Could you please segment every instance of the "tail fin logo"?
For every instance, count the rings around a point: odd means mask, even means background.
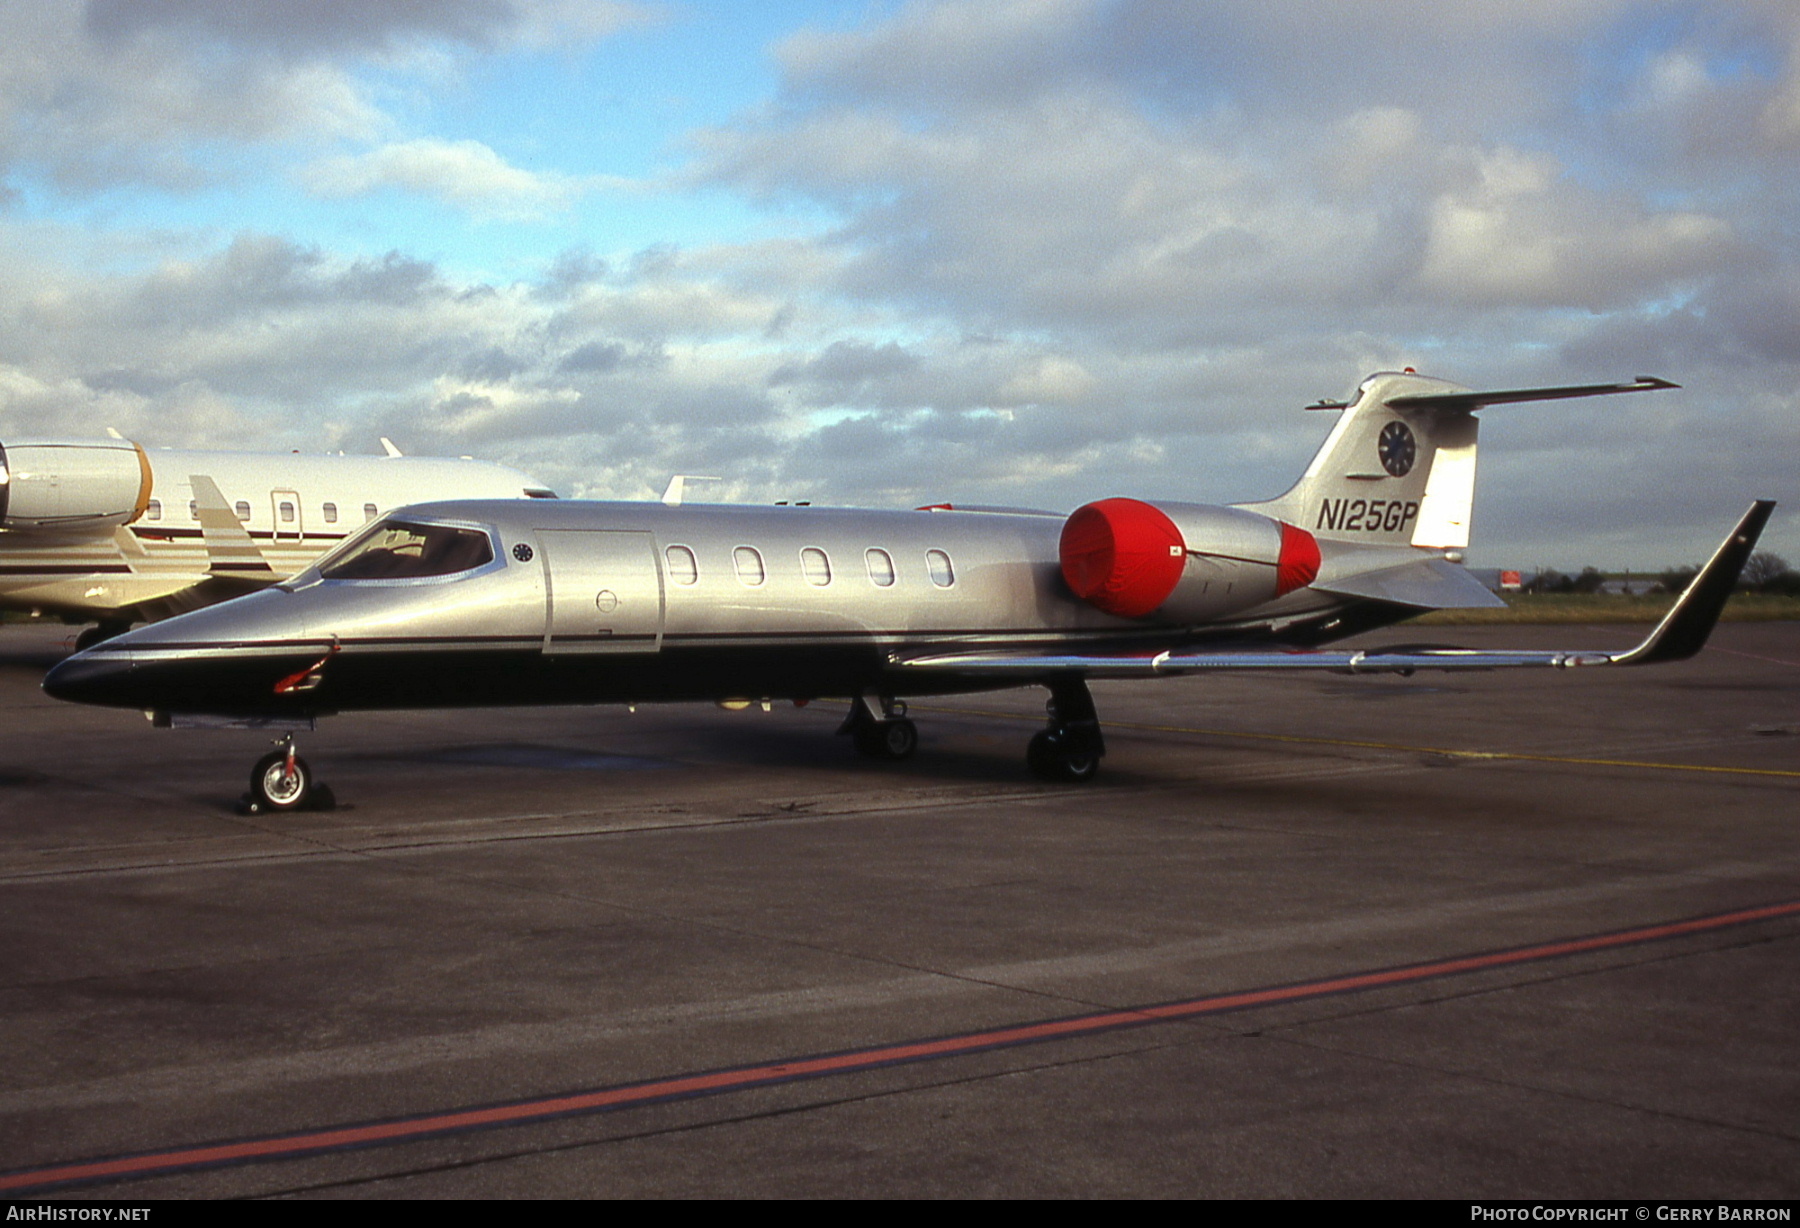
[[[1378,448],[1381,464],[1388,474],[1397,478],[1406,476],[1413,467],[1417,452],[1415,439],[1411,431],[1402,421],[1392,421],[1382,428],[1378,438]]]

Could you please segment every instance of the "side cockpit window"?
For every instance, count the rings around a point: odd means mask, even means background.
[[[382,580],[445,576],[468,571],[492,562],[495,557],[490,536],[481,530],[443,525],[386,521],[377,525],[321,563],[320,574],[326,580]]]

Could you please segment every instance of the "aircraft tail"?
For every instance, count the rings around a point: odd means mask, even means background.
[[[1365,379],[1349,402],[1322,402],[1308,408],[1342,410],[1339,421],[1294,487],[1277,499],[1239,506],[1294,524],[1320,538],[1441,549],[1461,549],[1468,545],[1475,482],[1478,424],[1473,412],[1491,404],[1569,398],[1678,387],[1667,381],[1646,376],[1627,383],[1481,392],[1408,371],[1378,373]]]

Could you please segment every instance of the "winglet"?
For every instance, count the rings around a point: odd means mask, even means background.
[[[208,475],[190,475],[190,483],[195,499],[195,508],[208,557],[210,573],[216,576],[223,574],[273,577],[272,569],[224,497],[216,483]]]
[[[1698,653],[1707,641],[1736,582],[1774,508],[1775,501],[1759,500],[1754,503],[1654,630],[1639,646],[1612,660],[1615,665],[1641,665],[1688,659]]]
[[[721,478],[714,476],[675,474],[671,478],[661,500],[667,506],[676,507],[681,505],[685,496],[686,483],[694,481],[721,481]]]

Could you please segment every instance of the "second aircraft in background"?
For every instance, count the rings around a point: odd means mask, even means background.
[[[449,498],[554,497],[554,493],[520,471],[475,460],[407,457],[384,438],[385,456],[266,454],[148,449],[127,439],[0,443],[0,607],[96,621],[77,641],[84,648],[139,621],[151,621],[212,604],[288,578],[363,525],[399,505]]]

